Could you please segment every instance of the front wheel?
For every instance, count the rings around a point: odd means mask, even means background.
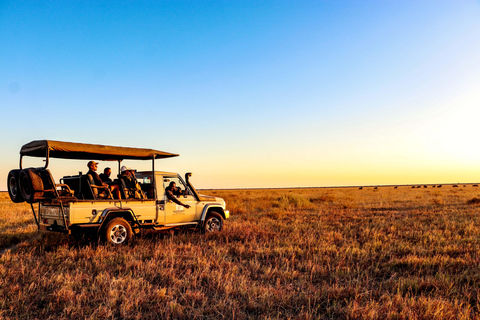
[[[115,218],[109,222],[106,226],[104,235],[107,242],[115,245],[119,245],[127,243],[132,239],[133,234],[132,229],[129,223],[125,219],[121,218]]]
[[[204,230],[202,230],[206,233],[217,232],[222,230],[223,228],[223,218],[219,213],[215,212],[210,212],[207,216],[207,217],[204,224]]]

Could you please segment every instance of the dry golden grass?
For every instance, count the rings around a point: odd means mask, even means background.
[[[12,203],[6,192],[0,192],[0,250],[2,250],[13,245],[18,244],[37,235],[37,227],[35,224],[30,205],[25,203],[17,204]]]
[[[196,319],[208,318],[247,319],[254,318],[273,319],[479,319],[480,301],[479,238],[480,230],[479,203],[473,198],[480,198],[480,189],[471,187],[459,188],[444,186],[440,189],[381,188],[353,189],[214,190],[203,193],[224,197],[232,214],[223,232],[212,235],[203,235],[197,232],[182,232],[174,236],[147,234],[125,247],[99,246],[95,244],[77,244],[62,235],[48,234],[3,253],[0,259],[0,318],[15,319]],[[36,236],[33,219],[28,206],[2,202],[0,206],[1,246],[5,248]]]

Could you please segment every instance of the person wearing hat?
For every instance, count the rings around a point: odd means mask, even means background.
[[[135,198],[146,198],[135,176],[134,170],[126,166],[122,166],[120,171],[121,171],[119,178],[123,180],[127,189],[128,193],[129,196]]]
[[[93,180],[95,185],[100,186],[105,186],[109,188],[109,189],[116,199],[120,199],[120,190],[118,185],[116,184],[109,185],[103,182],[99,175],[96,172],[96,171],[98,167],[98,162],[93,161],[89,161],[87,165],[89,169],[88,173],[86,174],[91,176]]]
[[[130,189],[136,189],[137,185],[136,187],[137,182],[134,173],[134,171],[130,168],[126,166],[122,166],[120,172],[121,170],[120,178],[124,180],[127,188]]]

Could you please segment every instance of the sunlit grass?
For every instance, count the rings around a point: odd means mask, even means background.
[[[37,232],[37,228],[29,205],[25,203],[17,204],[12,203],[8,197],[8,193],[0,193],[0,250],[2,250],[16,244],[20,243],[33,237]]]
[[[248,319],[252,318],[351,319],[478,319],[480,298],[479,241],[480,228],[479,205],[471,199],[480,198],[479,188],[453,188],[445,186],[441,189],[380,188],[374,189],[284,189],[262,190],[209,190],[202,193],[224,197],[232,214],[222,233],[204,236],[198,232],[182,232],[174,236],[148,233],[124,248],[93,244],[78,244],[60,235],[47,234],[12,251],[6,251],[0,259],[0,315],[6,318],[96,319],[219,318]],[[3,234],[11,232],[19,237],[14,244],[37,234],[29,206],[1,202],[0,207],[0,226]],[[1,239],[3,248],[10,246],[6,237]]]

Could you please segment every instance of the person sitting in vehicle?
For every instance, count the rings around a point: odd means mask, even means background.
[[[177,197],[184,195],[184,194],[181,188],[176,186],[176,183],[172,181],[173,182],[173,186],[171,182],[169,186],[167,189],[171,190],[172,194]],[[171,188],[168,188],[170,187],[171,185]]]
[[[189,207],[190,209],[190,205],[183,204],[180,200],[177,199],[176,194],[178,194],[180,189],[180,195],[181,193],[181,189],[176,187],[176,183],[173,181],[171,181],[168,187],[165,188],[165,193],[168,199],[172,201],[177,204],[181,205],[188,209]]]
[[[90,175],[92,178],[95,186],[100,186],[107,187],[116,199],[120,199],[120,190],[118,185],[117,184],[109,185],[103,182],[99,175],[96,172],[96,171],[98,167],[98,162],[93,161],[89,161],[87,165],[89,169],[89,170],[86,175]]]
[[[124,181],[126,189],[126,193],[128,197],[135,198],[147,198],[142,190],[140,185],[137,180],[135,176],[134,170],[126,166],[122,166],[121,169],[121,173],[118,177],[123,181]]]
[[[99,174],[99,176],[103,182],[112,182],[112,179],[110,178],[111,174],[111,168],[107,167],[106,167],[103,172],[104,173]]]
[[[184,193],[180,187],[176,187],[174,191],[173,189],[173,194],[178,197],[182,195],[184,195]]]

